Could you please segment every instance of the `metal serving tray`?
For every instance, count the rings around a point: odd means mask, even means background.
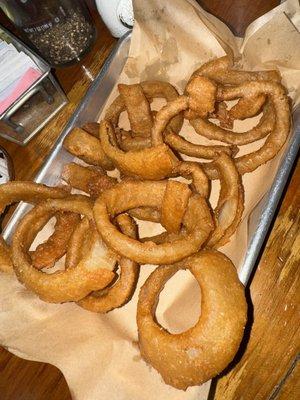
[[[129,33],[122,37],[108,58],[99,74],[90,87],[85,96],[55,144],[53,150],[44,163],[34,180],[36,182],[54,186],[60,181],[60,177],[63,166],[67,163],[72,162],[75,158],[62,147],[63,140],[75,126],[82,126],[84,123],[97,120],[121,72],[126,61],[130,45],[131,34]],[[255,265],[262,246],[268,231],[292,167],[297,155],[300,145],[300,107],[293,114],[294,124],[294,132],[291,136],[285,153],[272,186],[256,207],[250,216],[249,223],[254,234],[249,237],[248,247],[243,264],[239,271],[240,280],[246,285]],[[17,223],[21,217],[31,206],[22,202],[17,208],[8,223],[3,233],[4,238],[9,241]]]

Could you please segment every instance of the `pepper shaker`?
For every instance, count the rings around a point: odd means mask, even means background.
[[[36,51],[52,66],[65,66],[78,61],[89,51],[95,40],[96,30],[84,0],[0,0],[0,5],[2,9],[8,17],[18,27],[31,43]]]

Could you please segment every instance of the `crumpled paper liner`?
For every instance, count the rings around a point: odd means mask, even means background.
[[[141,359],[137,343],[136,306],[139,289],[154,266],[142,266],[138,287],[131,301],[123,307],[104,315],[90,313],[71,303],[60,305],[44,303],[18,283],[14,276],[0,275],[0,343],[14,354],[27,359],[51,363],[61,370],[67,381],[73,398],[79,400],[109,399],[114,400],[171,400],[203,400],[207,398],[210,382],[198,387],[192,387],[184,392],[165,385],[159,374]],[[300,61],[297,51],[300,47],[300,37],[296,27],[300,25],[300,11],[298,0],[289,0],[253,22],[248,28],[244,39],[236,38],[223,23],[200,8],[196,2],[191,0],[134,0],[135,22],[128,60],[118,82],[132,83],[148,79],[168,80],[181,91],[193,70],[211,58],[222,56],[229,52],[241,57],[241,66],[250,69],[279,69],[295,105],[299,103]],[[199,287],[188,272],[180,271],[168,282],[159,302],[157,317],[162,324],[173,332],[181,331],[194,324],[199,314]],[[277,157],[251,174],[244,175],[243,180],[246,189],[245,210],[242,223],[230,243],[220,250],[229,255],[238,269],[242,264],[251,231],[247,219],[259,201],[269,189],[276,173],[283,151]],[[186,122],[183,131],[191,141],[207,144],[207,140],[194,134]],[[147,235],[157,228],[150,224],[143,224],[142,229]],[[211,201],[215,204],[218,191],[218,181],[214,185]],[[252,151],[258,144],[243,146],[240,153]],[[115,87],[108,103],[117,95]],[[236,127],[245,130],[248,122]],[[256,124],[256,118],[249,123]]]

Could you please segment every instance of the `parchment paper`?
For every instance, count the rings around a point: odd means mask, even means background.
[[[203,400],[207,398],[209,382],[202,386],[189,388],[185,393],[164,384],[159,374],[141,359],[137,345],[136,304],[139,288],[154,267],[142,266],[138,287],[132,300],[125,306],[106,315],[97,315],[81,309],[72,303],[60,305],[44,303],[18,283],[15,277],[2,274],[0,280],[0,343],[14,354],[27,359],[51,363],[59,368],[65,376],[74,399],[81,400],[109,399],[114,400],[171,400]],[[300,47],[299,27],[300,23],[299,1],[295,0],[288,1],[252,23],[248,28],[244,39],[236,38],[224,24],[200,8],[196,2],[191,0],[134,0],[135,21],[129,57],[119,82],[132,83],[147,79],[168,80],[181,91],[193,70],[211,58],[222,56],[229,52],[241,57],[241,66],[250,69],[279,69],[295,105],[299,103],[300,63],[299,51]],[[196,321],[199,314],[199,287],[188,273],[180,272],[170,280],[161,296],[157,314],[158,320],[166,327],[175,332],[185,329]],[[282,152],[276,158],[254,172],[243,177],[246,194],[243,220],[231,242],[220,250],[231,257],[237,268],[241,267],[248,242],[248,217],[259,201],[268,190],[276,173]],[[209,142],[195,134],[186,123],[183,130],[190,140],[204,144]],[[141,228],[146,235],[155,231],[156,227],[145,223]],[[251,151],[257,144],[244,146],[239,154]],[[213,187],[212,204],[216,201],[218,186],[218,182]],[[234,128],[247,129],[248,123]],[[117,94],[114,89],[108,104]],[[250,124],[256,124],[255,118]]]

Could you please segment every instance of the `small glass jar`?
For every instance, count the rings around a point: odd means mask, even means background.
[[[26,36],[40,55],[53,66],[65,66],[78,61],[90,50],[95,40],[96,30],[86,5],[84,1],[80,0],[0,0],[0,6],[6,14],[12,21]]]

